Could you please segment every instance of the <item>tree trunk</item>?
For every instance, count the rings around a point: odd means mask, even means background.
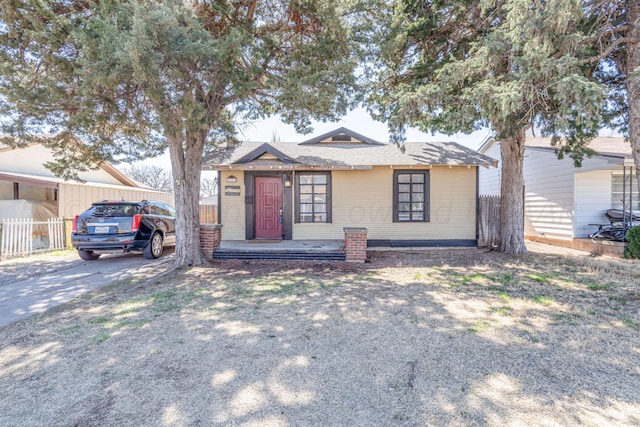
[[[501,186],[500,221],[500,236],[499,251],[509,254],[526,254],[527,250],[524,241],[524,186],[523,171],[525,136],[525,131],[521,130],[517,134],[501,140],[502,179]]]
[[[628,110],[628,119],[629,135],[639,188],[640,188],[640,3],[636,0],[627,0],[626,4],[627,10],[627,23],[630,27],[628,36],[638,41],[634,42],[627,45],[627,63],[626,78]]]
[[[183,147],[182,137],[176,136],[168,137],[168,142],[173,174],[176,211],[176,231],[175,266],[182,267],[204,264],[205,260],[200,247],[199,206],[200,181],[204,140],[204,135],[188,135]]]

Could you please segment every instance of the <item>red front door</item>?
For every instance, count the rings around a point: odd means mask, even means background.
[[[282,239],[281,208],[282,210],[282,182],[281,178],[262,177],[255,177],[255,197],[256,201],[255,210],[255,235],[256,239]]]

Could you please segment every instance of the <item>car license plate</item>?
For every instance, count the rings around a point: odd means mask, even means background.
[[[110,227],[108,226],[96,226],[94,229],[94,233],[99,234],[104,234],[109,233],[110,229]]]

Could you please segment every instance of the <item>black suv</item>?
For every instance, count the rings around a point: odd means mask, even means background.
[[[175,209],[166,203],[154,201],[105,201],[93,203],[90,209],[75,217],[71,237],[73,247],[77,249],[80,257],[85,260],[95,260],[99,258],[101,253],[142,252],[147,259],[155,259],[161,255],[165,246],[175,246]]]

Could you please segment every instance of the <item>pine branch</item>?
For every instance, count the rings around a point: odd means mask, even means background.
[[[577,62],[582,65],[590,64],[598,62],[612,54],[620,45],[626,44],[634,44],[639,42],[639,40],[635,38],[627,37],[623,37],[612,42],[603,52],[598,55],[587,58]]]

